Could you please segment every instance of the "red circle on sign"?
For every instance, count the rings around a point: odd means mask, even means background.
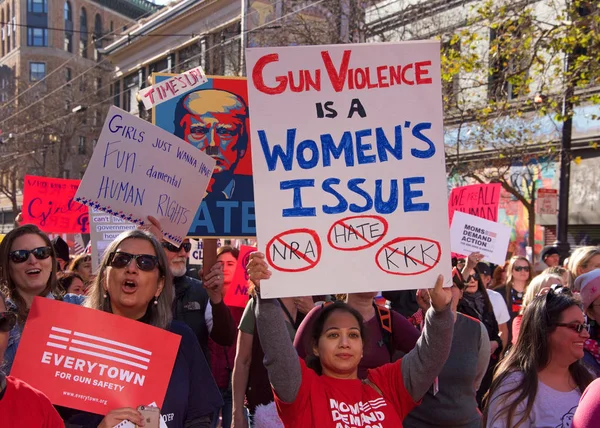
[[[328,235],[328,243],[332,248],[343,251],[356,251],[365,249],[375,245],[384,238],[388,230],[388,222],[383,217],[374,215],[361,215],[357,216],[351,216],[336,221],[329,230]],[[352,224],[346,224],[357,219],[372,219],[382,224],[384,230],[382,234],[374,239],[370,236],[364,236],[355,229]],[[340,226],[347,230],[349,234],[353,233],[357,239],[361,239],[364,244],[354,247],[341,247],[334,244],[332,238],[332,233],[336,230],[336,226]],[[353,231],[349,230],[352,226]]]
[[[313,268],[319,263],[322,252],[322,247],[320,239],[316,231],[309,229],[299,228],[301,229],[293,229],[277,235],[268,242],[266,249],[267,262],[276,270],[284,272],[299,272],[308,270]],[[272,253],[271,249],[276,243],[282,246],[284,250],[284,255],[289,252],[290,260],[292,256],[294,256],[305,261],[307,266],[296,267],[292,268],[277,265],[272,258]],[[300,248],[295,249],[285,239],[293,236],[294,235],[298,235],[304,239],[308,245],[312,238],[315,247],[316,257],[313,259],[305,255],[303,251],[300,251]]]
[[[383,245],[376,255],[375,260],[377,265],[383,272],[395,275],[410,276],[421,274],[430,270],[439,263],[441,256],[441,249],[440,245],[437,241],[426,238],[418,237],[401,237],[393,240]],[[403,250],[410,247],[409,251],[402,252],[393,246],[403,242]],[[387,266],[383,266],[380,259],[382,252],[387,262]],[[418,252],[412,253],[412,251],[416,249],[419,244]],[[393,261],[391,256],[397,256]],[[424,249],[423,245],[427,246]],[[389,254],[385,250],[390,252]]]

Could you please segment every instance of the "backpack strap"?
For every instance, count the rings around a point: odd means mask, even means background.
[[[373,389],[382,397],[383,397],[383,394],[380,388],[375,384],[367,378],[362,380],[362,383],[367,385],[371,387]]]
[[[383,342],[388,350],[390,357],[391,362],[395,351],[395,347],[393,343],[393,329],[392,325],[391,312],[388,308],[381,306],[374,304],[375,311],[381,329]]]

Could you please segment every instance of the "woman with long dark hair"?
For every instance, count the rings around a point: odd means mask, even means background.
[[[496,289],[505,299],[509,311],[510,317],[508,324],[508,329],[509,337],[508,339],[509,347],[512,342],[512,323],[515,317],[519,315],[523,301],[524,294],[532,278],[533,268],[530,262],[524,256],[513,256],[510,260],[507,267],[507,280],[505,285]]]
[[[559,427],[569,427],[582,393],[593,378],[581,361],[584,351],[584,342],[589,338],[588,327],[584,322],[584,317],[578,301],[569,289],[558,285],[541,291],[539,295],[525,309],[518,339],[496,371],[488,396],[484,413],[484,420],[486,428]]]

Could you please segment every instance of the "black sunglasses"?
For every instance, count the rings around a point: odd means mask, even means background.
[[[52,252],[52,248],[49,246],[43,246],[45,247],[40,247],[29,250],[16,250],[9,253],[9,257],[12,262],[17,263],[22,263],[28,260],[30,254],[33,254],[36,259],[41,260],[46,259],[51,256]]]
[[[183,243],[178,247],[168,242],[164,241],[162,244],[163,248],[171,252],[178,252],[183,248],[185,252],[189,252],[191,250],[192,244],[189,242]]]
[[[529,266],[516,266],[512,269],[514,269],[514,271],[519,272],[524,271],[529,272],[530,270]]]
[[[17,318],[17,317],[16,313],[12,312],[0,312],[0,332],[8,332],[12,330],[16,324]]]
[[[471,279],[474,279],[475,281],[479,281],[479,276],[476,272],[475,274],[469,276],[465,282],[467,283],[471,281]]]
[[[566,327],[580,334],[583,330],[590,331],[590,325],[588,324],[574,323],[556,323],[555,326],[559,326]]]
[[[118,269],[123,268],[129,265],[132,259],[135,259],[138,268],[143,271],[151,271],[155,269],[159,264],[158,257],[152,255],[144,254],[138,254],[136,255],[124,252],[112,252],[109,256],[107,263],[107,265]]]

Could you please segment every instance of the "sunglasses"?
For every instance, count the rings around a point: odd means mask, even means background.
[[[583,330],[590,331],[590,325],[588,324],[574,323],[556,323],[555,326],[559,326],[566,327],[580,334]]]
[[[479,275],[477,274],[472,274],[474,275],[470,275],[466,280],[467,283],[471,281],[472,280],[479,281]]]
[[[52,248],[49,246],[43,246],[45,247],[40,247],[29,250],[16,250],[9,253],[9,257],[12,262],[17,263],[22,263],[28,260],[30,254],[33,254],[36,259],[41,260],[46,259],[51,256],[52,252]]]
[[[170,243],[165,241],[166,242],[162,242],[162,247],[167,250],[171,252],[178,252],[183,248],[185,252],[189,252],[191,250],[192,244],[189,242],[183,243],[178,247]]]
[[[10,312],[0,312],[0,332],[4,332],[5,333],[11,331],[14,327],[16,325],[17,317],[16,313]]]
[[[148,272],[154,270],[159,264],[158,257],[152,255],[144,254],[138,254],[136,255],[124,252],[112,252],[109,256],[107,263],[107,265],[119,269],[127,267],[130,263],[132,259],[135,259],[137,267],[141,270]]]
[[[529,266],[515,266],[513,269],[514,271],[519,272],[524,271],[529,272],[530,270]]]

